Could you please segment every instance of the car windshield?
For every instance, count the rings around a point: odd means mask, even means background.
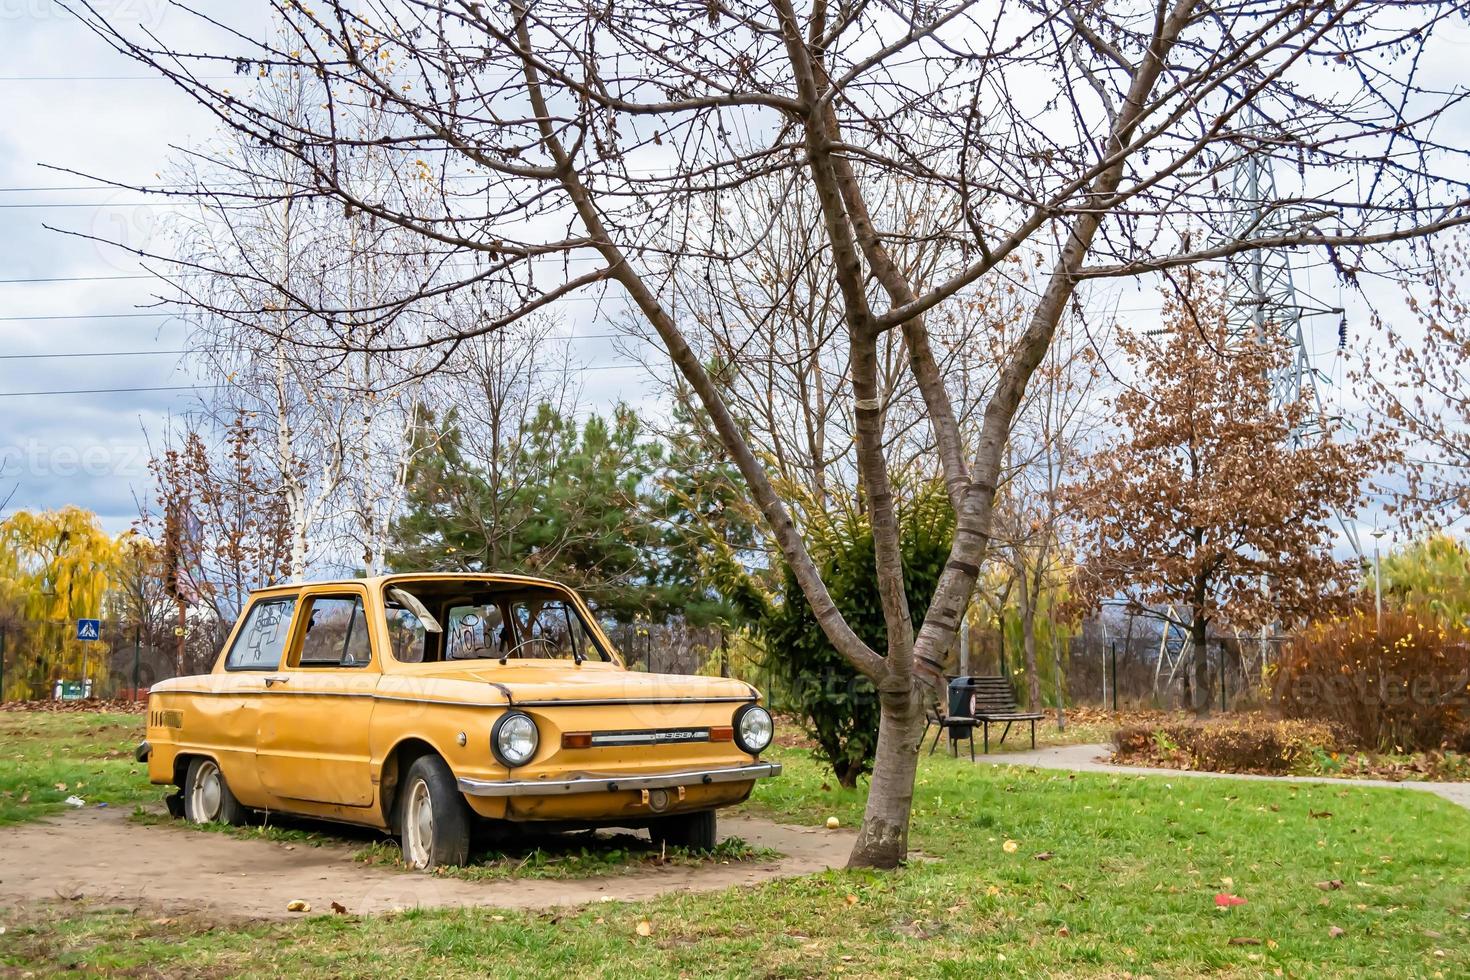
[[[502,584],[452,581],[392,582],[384,595],[394,659],[407,663],[477,660],[564,660],[576,662],[612,659],[585,623],[575,603],[566,593],[552,587],[517,583]],[[419,612],[425,612],[442,628],[438,632],[427,628]]]

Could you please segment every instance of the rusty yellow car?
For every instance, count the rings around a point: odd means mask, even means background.
[[[572,589],[548,580],[492,574],[406,574],[266,588],[251,595],[210,673],[157,683],[150,691],[145,739],[137,750],[154,784],[178,786],[169,807],[188,821],[242,823],[260,812],[279,813],[370,826],[399,836],[406,865],[421,869],[466,862],[474,824],[532,823],[551,830],[598,826],[646,828],[657,843],[708,849],[716,844],[716,809],[746,800],[758,778],[779,775],[780,765],[760,759],[773,738],[773,723],[755,688],[734,679],[646,673],[627,669],[586,603]]]

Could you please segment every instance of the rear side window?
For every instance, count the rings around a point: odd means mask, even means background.
[[[279,668],[296,599],[293,597],[260,601],[250,607],[244,623],[228,653],[225,665],[226,670],[273,670]]]
[[[386,619],[393,657],[400,663],[423,663],[425,657],[427,632],[423,624],[415,614],[407,609],[390,606],[386,611]]]
[[[369,640],[362,601],[360,597],[317,597],[311,599],[298,661],[299,667],[364,667],[371,659]]]

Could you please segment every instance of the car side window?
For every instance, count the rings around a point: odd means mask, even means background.
[[[248,609],[245,621],[227,655],[225,665],[225,670],[273,670],[279,667],[296,601],[294,597],[259,601]]]
[[[361,597],[311,597],[309,604],[297,665],[301,668],[344,667],[364,667],[371,659],[369,636]]]

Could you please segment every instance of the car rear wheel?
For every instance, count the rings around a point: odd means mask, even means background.
[[[192,823],[201,824],[219,822],[231,825],[242,825],[247,821],[248,811],[238,801],[230,789],[217,763],[213,759],[197,758],[189,762],[183,791],[184,817]]]
[[[416,869],[463,865],[468,859],[471,825],[470,815],[447,764],[437,756],[427,755],[413,761],[403,782],[400,797],[399,823],[403,860],[410,867]]]
[[[717,830],[716,811],[710,810],[693,813],[658,818],[650,823],[650,836],[655,844],[673,846],[696,850],[712,850],[717,844]]]

